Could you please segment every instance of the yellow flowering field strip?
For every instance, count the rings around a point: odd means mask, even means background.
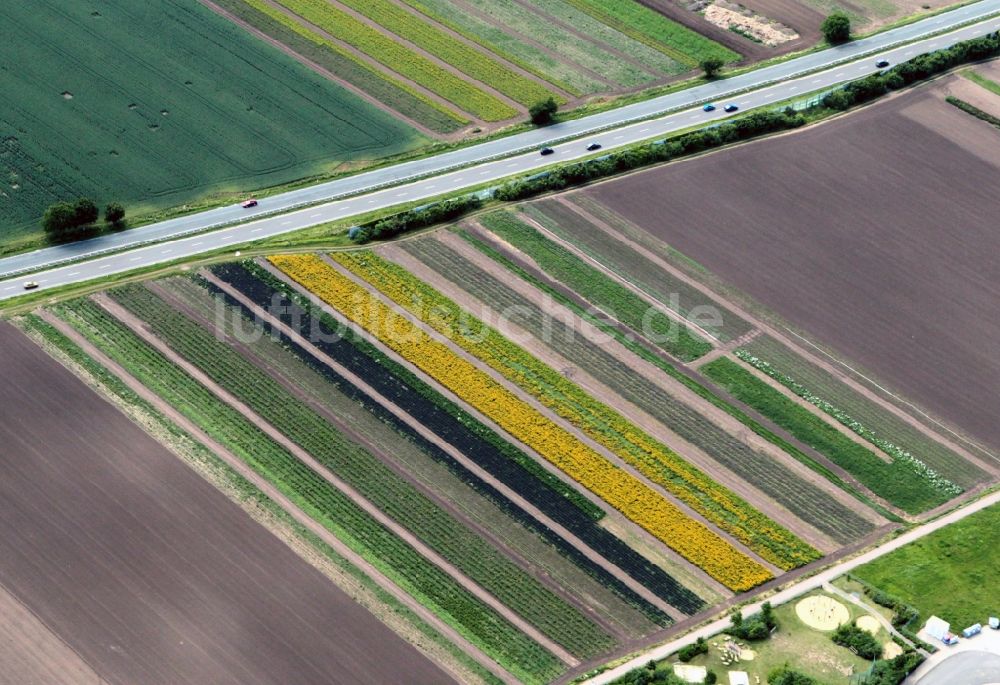
[[[801,566],[821,557],[818,551],[682,458],[672,450],[649,435],[617,411],[597,400],[573,382],[476,318],[466,313],[451,300],[401,267],[371,252],[354,252],[332,256],[338,263],[374,285],[388,297],[415,314],[440,333],[487,364],[582,430],[592,439],[611,450],[623,459],[768,561],[785,570]]]
[[[427,374],[484,414],[517,439],[523,442],[575,480],[724,585],[737,592],[748,590],[773,577],[768,569],[739,551],[719,535],[687,515],[636,477],[620,469],[505,388],[470,362],[463,359],[352,281],[339,273],[314,254],[269,257],[274,265]]]

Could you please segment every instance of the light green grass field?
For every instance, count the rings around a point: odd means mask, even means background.
[[[920,626],[932,614],[951,622],[953,629],[959,630],[976,622],[985,623],[988,617],[1000,611],[1000,598],[997,594],[996,571],[1000,563],[1000,505],[994,505],[963,520],[943,528],[928,536],[856,569],[852,574],[917,608],[920,612]]]
[[[96,4],[43,1],[7,5],[4,19],[10,38],[0,43],[0,88],[0,246],[38,238],[38,221],[46,205],[86,194],[100,204],[121,200],[129,213],[179,205],[215,193],[273,185],[333,170],[342,162],[378,158],[408,150],[425,141],[414,130],[315,73],[194,1],[151,0],[141,3],[111,0]]]

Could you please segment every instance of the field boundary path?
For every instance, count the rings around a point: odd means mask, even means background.
[[[765,600],[775,605],[783,604],[816,589],[859,566],[885,555],[992,505],[1000,503],[1000,491],[996,491],[979,500],[911,530],[890,541],[857,556],[834,565],[809,578],[799,581],[767,598],[741,608],[744,617],[759,611]],[[679,649],[696,641],[698,637],[707,638],[722,631],[731,624],[729,618],[724,617],[703,626],[683,636],[641,654],[618,666],[585,681],[585,685],[607,685],[632,670],[640,667],[652,660],[662,660]],[[566,676],[558,682],[565,683],[571,680],[571,676]]]
[[[397,204],[440,195],[443,188],[452,191],[590,155],[583,146],[561,145],[552,156],[541,158],[536,148],[614,128],[603,145],[610,150],[694,125],[724,119],[726,113],[686,109],[703,102],[740,95],[741,110],[747,111],[877,72],[871,54],[895,62],[999,29],[1000,19],[988,19],[1000,12],[1000,0],[980,1],[872,36],[709,83],[569,121],[275,195],[251,211],[231,205],[122,232],[0,259],[0,273],[8,276],[35,271],[41,290],[161,263],[250,240],[277,235]],[[22,294],[21,282],[0,281],[0,301]],[[91,263],[60,268],[56,265],[91,258]],[[173,239],[171,248],[151,244]],[[206,236],[190,235],[230,226]],[[299,208],[322,203],[329,204],[293,212]],[[126,249],[132,253],[110,255]],[[346,199],[363,193],[367,197]],[[478,170],[465,169],[478,164]]]

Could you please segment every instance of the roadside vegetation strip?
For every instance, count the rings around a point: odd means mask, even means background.
[[[392,78],[389,74],[379,71],[339,45],[312,31],[263,0],[213,0],[214,3],[287,47],[299,55],[315,63],[370,95],[392,109],[438,133],[451,133],[469,123],[468,119],[449,109],[403,82]]]
[[[226,344],[218,341],[208,330],[174,310],[147,289],[137,285],[111,291],[111,296],[150,326],[154,334],[207,375],[363,495],[369,501],[406,528],[511,609],[576,656],[586,658],[610,649],[614,642],[576,608],[552,592],[472,530],[471,531],[370,452],[347,439],[320,414]]]
[[[739,358],[764,372],[800,397],[807,400],[891,455],[900,450],[913,454],[918,459],[962,488],[969,488],[988,479],[989,475],[969,460],[956,453],[888,409],[869,399],[829,372],[800,355],[770,336],[761,336],[735,351]]]
[[[443,295],[405,270],[371,252],[338,253],[331,258],[382,291],[385,295],[497,371],[583,431],[589,437],[610,450],[767,560],[786,570],[803,565],[820,557],[819,552],[681,458],[669,448],[655,440],[619,413],[595,399],[565,377],[463,310]]]
[[[628,35],[691,67],[696,66],[701,60],[716,58],[728,63],[740,59],[740,55],[709,39],[677,23],[633,0],[565,0],[570,4]]]
[[[435,27],[403,8],[392,0],[339,0],[344,4],[359,12],[396,35],[411,42],[455,67],[470,77],[488,85],[526,107],[552,96],[561,103],[566,101],[537,82],[520,74]]]
[[[658,347],[684,361],[695,360],[713,349],[712,345],[682,323],[653,308],[648,302],[625,286],[579,258],[506,211],[496,211],[479,217],[479,222],[501,238],[526,254],[555,280],[562,283],[591,303],[636,332],[655,341]]]
[[[514,675],[531,683],[545,682],[562,672],[563,666],[548,653],[383,526],[357,505],[216,396],[91,301],[80,300],[55,306],[53,311],[153,391],[275,485],[288,498],[444,620]]]
[[[748,590],[773,577],[765,567],[736,550],[732,545],[700,523],[692,519],[637,478],[617,467],[519,398],[473,364],[463,359],[348,278],[340,274],[317,256],[272,256],[272,263],[458,396],[480,411],[517,439],[523,442],[685,558],[734,591]]]
[[[423,56],[409,49],[375,29],[323,0],[281,0],[281,4],[305,20],[321,29],[330,35],[349,44],[373,58],[392,70],[439,95],[469,114],[485,121],[500,121],[517,116],[517,111],[498,99],[467,82]]]
[[[324,570],[339,586],[385,621],[387,611],[399,619],[385,622],[409,641],[416,642],[400,630],[413,629],[434,643],[435,647],[428,650],[434,658],[443,654],[461,669],[477,676],[481,682],[496,685],[503,682],[455,644],[455,636],[449,638],[396,596],[311,530],[251,480],[199,441],[199,437],[193,435],[132,389],[122,378],[85,352],[81,347],[41,316],[30,314],[16,320],[17,325],[30,335],[44,341],[43,346],[51,346],[57,357],[62,356],[81,369],[84,379],[99,385],[99,391],[127,408],[129,414],[138,418],[148,432],[161,441],[166,436],[172,447],[196,465],[197,470],[249,513],[257,521],[283,538],[288,530],[297,540],[319,552],[337,571],[332,573]],[[348,582],[342,583],[333,576],[341,572]]]
[[[634,368],[632,363],[607,351],[603,344],[590,340],[580,326],[564,322],[561,316],[547,314],[533,302],[465,258],[440,241],[427,239],[402,242],[403,249],[496,311],[516,312],[511,321],[551,347],[559,354],[688,441],[798,517],[835,541],[844,544],[856,541],[871,532],[875,526],[850,508],[765,453],[759,452],[721,428],[685,401],[679,399]],[[586,321],[587,313],[570,304],[569,309]],[[624,335],[611,333],[612,337],[622,340]],[[599,328],[603,322],[589,321]],[[609,333],[601,326],[601,335]]]
[[[605,513],[522,452],[351,330],[345,330],[327,314],[318,310],[292,289],[255,264],[226,264],[213,267],[214,273],[261,307],[269,308],[276,293],[289,305],[275,315],[286,325],[313,340],[314,345],[333,360],[364,379],[375,389],[470,458],[486,471],[666,602],[687,614],[695,614],[704,607],[704,601],[597,523]],[[632,593],[625,592],[614,582],[602,581],[655,623],[665,625],[670,622],[668,616]],[[595,570],[592,575],[601,580],[606,574]],[[593,564],[578,560],[585,569],[592,569]]]
[[[698,322],[724,342],[731,341],[750,332],[753,327],[715,299],[710,297],[681,278],[675,276],[579,213],[558,198],[523,204],[520,210],[566,241],[570,242],[610,271],[627,280],[657,301],[687,319],[703,317],[710,313],[718,313],[722,324],[715,326],[705,321]]]
[[[736,363],[724,357],[702,366],[701,371],[741,401],[749,405],[846,470],[877,495],[911,514],[920,513],[948,501],[962,491],[952,483],[942,478],[925,466],[918,470],[914,462],[896,457],[888,464],[869,449],[855,442],[809,411],[770,386]]]

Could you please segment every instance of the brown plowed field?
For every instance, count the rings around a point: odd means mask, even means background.
[[[188,683],[237,684],[290,683],[444,683],[452,680],[386,627],[119,412],[8,324],[0,324],[0,346],[7,364],[0,391],[5,420],[0,425],[0,582],[107,682],[144,685]]]
[[[947,105],[937,87],[914,91],[820,126],[594,186],[588,193],[733,284],[913,400],[995,448],[1000,446],[996,391],[1000,383],[1000,239],[996,218],[1000,210],[1000,137],[995,128]]]

